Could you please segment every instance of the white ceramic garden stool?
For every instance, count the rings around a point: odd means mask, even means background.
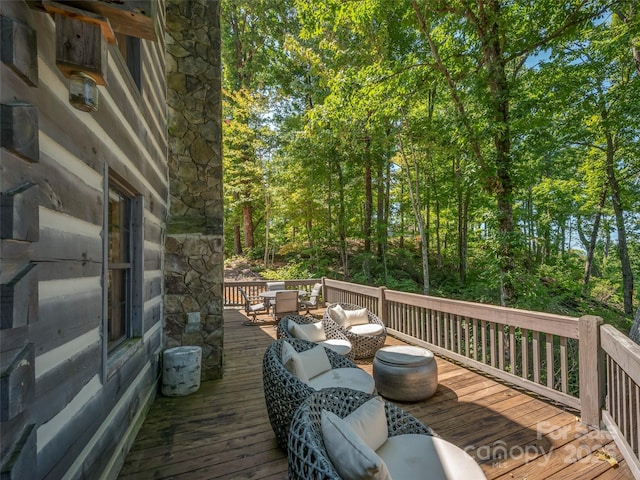
[[[168,349],[163,352],[163,357],[162,394],[171,397],[185,396],[198,390],[200,386],[201,374],[201,368],[202,348],[198,346],[181,346]]]
[[[373,375],[378,393],[391,400],[410,402],[422,400],[429,398],[435,393],[438,383],[437,363],[432,352],[420,347],[404,345],[400,346],[388,346],[380,348],[375,355],[373,363]]]

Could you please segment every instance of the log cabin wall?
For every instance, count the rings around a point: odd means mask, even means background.
[[[156,41],[141,39],[126,60],[118,46],[105,44],[108,62],[104,65],[107,85],[99,87],[99,109],[93,113],[80,112],[68,103],[68,81],[56,64],[57,15],[42,9],[47,2],[1,1],[2,27],[0,77],[2,142],[0,152],[0,280],[2,297],[0,313],[0,456],[2,479],[114,478],[156,392],[159,375],[159,355],[163,346],[163,253],[168,197],[165,43],[161,34]],[[110,253],[113,247],[105,232],[112,232],[109,190],[113,180],[130,198],[123,203],[131,206],[132,259],[125,267],[134,280],[126,301],[132,310],[120,342],[114,348],[107,319]],[[164,0],[158,0],[153,14],[161,33],[164,27]]]

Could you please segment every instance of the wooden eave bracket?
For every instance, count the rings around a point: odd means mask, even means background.
[[[64,2],[63,7],[72,8],[87,15],[91,14],[108,19],[113,32],[121,33],[125,35],[154,41],[158,40],[157,26],[155,20],[155,0],[124,0],[118,4],[100,0],[69,0]],[[25,0],[33,8],[49,11],[45,3],[61,3],[47,0]]]
[[[109,19],[91,12],[72,7],[66,4],[49,0],[42,0],[42,5],[46,11],[50,13],[64,15],[77,20],[98,25],[100,27],[102,34],[109,44],[117,44],[115,34],[111,27]]]

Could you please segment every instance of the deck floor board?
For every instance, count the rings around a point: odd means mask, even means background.
[[[278,448],[267,416],[262,383],[262,355],[277,334],[274,325],[262,316],[256,324],[247,326],[247,318],[235,310],[225,310],[225,373],[223,379],[202,383],[198,391],[186,397],[172,398],[158,396],[141,428],[119,475],[120,480],[155,479],[287,479],[287,458]],[[586,479],[613,480],[634,478],[609,434],[590,429],[578,422],[578,413],[513,388],[499,381],[438,357],[439,385],[436,394],[426,401],[414,403],[396,403],[413,414],[447,440],[467,450],[480,464],[489,479]],[[617,469],[592,454],[602,449],[619,462]],[[371,374],[372,362],[357,361],[363,369]],[[403,344],[400,340],[388,337],[387,344]]]

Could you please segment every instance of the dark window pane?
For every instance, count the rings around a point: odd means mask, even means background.
[[[109,188],[108,209],[108,260],[109,264],[108,281],[108,303],[107,307],[108,341],[108,351],[112,350],[125,340],[129,336],[128,324],[130,320],[130,296],[131,280],[130,247],[131,239],[130,210],[132,203],[130,199],[114,188]]]

